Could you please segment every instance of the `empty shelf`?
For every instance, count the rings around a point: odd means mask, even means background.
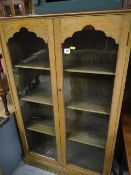
[[[81,132],[75,132],[71,133],[68,137],[68,140],[74,141],[76,142],[85,144],[98,147],[103,148],[105,148],[106,142],[106,140],[104,136],[97,135],[99,134],[97,132],[96,135],[92,134],[88,133],[90,132],[82,131],[83,132],[79,131]]]
[[[110,111],[110,107],[108,106],[104,106],[93,103],[89,101],[72,101],[68,103],[67,102],[66,108],[71,109],[79,110],[81,111],[85,111],[89,112],[102,114],[107,115],[109,115]]]
[[[45,70],[50,70],[49,63],[50,62],[44,62],[44,60],[40,59],[35,59],[35,60],[25,63],[21,63],[14,66],[17,68],[21,68],[30,69]]]
[[[32,92],[30,95],[20,98],[25,101],[39,103],[39,104],[52,105],[52,101],[50,96],[46,95],[44,95],[44,92],[40,92],[34,91],[36,92]]]
[[[105,66],[95,66],[90,65],[86,66],[74,66],[70,67],[72,66],[65,68],[66,73],[67,72],[70,72],[83,73],[97,74],[108,75],[115,75],[115,69],[113,67]]]
[[[33,120],[31,121],[30,121],[27,127],[28,130],[35,131],[41,133],[47,134],[53,136],[55,136],[55,130],[53,126],[53,122],[50,120]]]

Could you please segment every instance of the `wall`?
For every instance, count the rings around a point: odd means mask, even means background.
[[[42,0],[42,5],[40,6],[36,6],[36,14],[51,13],[55,13],[72,12],[86,11],[93,10],[101,10],[116,9],[120,9],[122,6],[122,0],[91,0],[80,0],[64,1],[48,3],[43,2],[46,0]]]

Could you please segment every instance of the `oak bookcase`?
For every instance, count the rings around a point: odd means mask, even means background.
[[[15,108],[16,116],[24,152],[24,158],[26,162],[59,174],[90,175],[96,175],[101,174],[106,175],[110,175],[114,151],[116,137],[119,121],[129,59],[131,46],[131,15],[130,10],[120,11],[95,12],[49,15],[24,17],[4,18],[0,18],[0,39],[7,70],[8,78]]]

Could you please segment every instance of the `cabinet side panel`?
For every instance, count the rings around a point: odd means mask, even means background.
[[[130,23],[128,19],[124,17],[123,20],[121,30],[121,34],[119,46],[118,57],[117,65],[116,70],[116,75],[115,80],[113,93],[112,104],[111,110],[109,127],[108,132],[108,137],[107,141],[105,158],[104,171],[103,175],[109,175],[111,170],[112,163],[114,151],[115,144],[117,132],[119,121],[123,96],[126,78],[127,71],[129,59],[129,57],[130,51],[128,46],[127,48],[127,43],[129,32],[130,27]]]

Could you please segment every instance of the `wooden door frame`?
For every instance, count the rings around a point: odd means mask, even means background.
[[[127,15],[125,18],[123,15],[120,39],[118,52],[116,70],[116,76],[115,76],[113,92],[111,109],[110,116],[110,120],[109,125],[107,142],[105,155],[104,166],[103,174],[106,175],[110,174],[111,169],[112,165],[113,158],[116,140],[118,127],[119,123],[120,116],[122,104],[123,97],[126,79],[128,66],[130,54],[130,50],[128,46],[129,42],[128,44],[129,39],[130,27],[131,23],[130,22],[130,17]]]
[[[11,92],[13,103],[15,108],[15,112],[19,130],[23,148],[24,150],[25,155],[28,156],[26,155],[34,156],[34,158],[39,158],[40,160],[48,162],[54,164],[61,164],[61,159],[60,140],[59,123],[58,116],[57,91],[56,85],[55,62],[54,46],[53,31],[53,25],[52,18],[40,18],[36,20],[35,18],[23,18],[19,19],[8,19],[4,21],[0,21],[0,40],[2,47],[3,56],[5,61],[9,85]],[[53,104],[54,116],[55,126],[56,136],[57,156],[58,159],[56,160],[40,155],[36,153],[30,152],[29,149],[28,145],[22,117],[21,109],[20,108],[19,101],[16,88],[15,83],[11,61],[10,55],[7,47],[7,43],[10,38],[16,33],[19,32],[22,27],[23,27],[27,28],[29,32],[34,32],[37,36],[42,38],[43,39],[48,43],[49,51],[50,67],[52,91]],[[44,29],[46,30],[46,34],[44,34]],[[38,23],[40,27],[36,27],[38,26]],[[6,24],[8,24],[8,28]]]
[[[105,161],[103,171],[103,175],[110,175],[111,167],[113,158],[115,143],[118,125],[119,124],[120,110],[121,108],[124,89],[126,77],[127,67],[129,59],[129,52],[127,52],[126,44],[127,42],[129,31],[130,26],[129,19],[130,17],[127,15],[121,15],[121,24],[118,24],[119,28],[119,34],[117,30],[113,35],[112,31],[111,30],[112,35],[111,36],[115,35],[115,39],[117,43],[120,43],[118,54],[118,58],[116,72],[115,80],[114,84],[112,101],[111,114],[111,118],[108,131],[108,136],[106,149],[105,156]],[[76,170],[84,174],[98,174],[100,173],[91,172],[82,168],[77,167],[73,165],[67,165],[66,162],[66,133],[65,124],[64,103],[64,99],[63,70],[62,49],[62,44],[65,39],[71,36],[74,32],[71,31],[70,34],[66,29],[68,28],[64,28],[65,32],[62,38],[61,21],[62,19],[65,23],[64,17],[59,18],[55,17],[57,18],[54,18],[54,28],[55,46],[56,62],[57,80],[58,92],[59,114],[60,123],[61,141],[61,145],[63,164],[64,167],[74,170]],[[110,32],[108,29],[108,23],[106,27],[105,25],[105,29]],[[119,39],[120,33],[121,31],[121,36]],[[98,16],[94,16],[95,19]],[[70,21],[70,17],[67,17]],[[113,24],[117,26],[117,23]],[[69,24],[70,28],[74,25],[70,26]],[[81,15],[81,19],[82,21],[82,17]],[[99,29],[99,25],[98,23],[98,27]],[[116,17],[115,14],[114,17]],[[68,34],[65,33],[68,32]]]

